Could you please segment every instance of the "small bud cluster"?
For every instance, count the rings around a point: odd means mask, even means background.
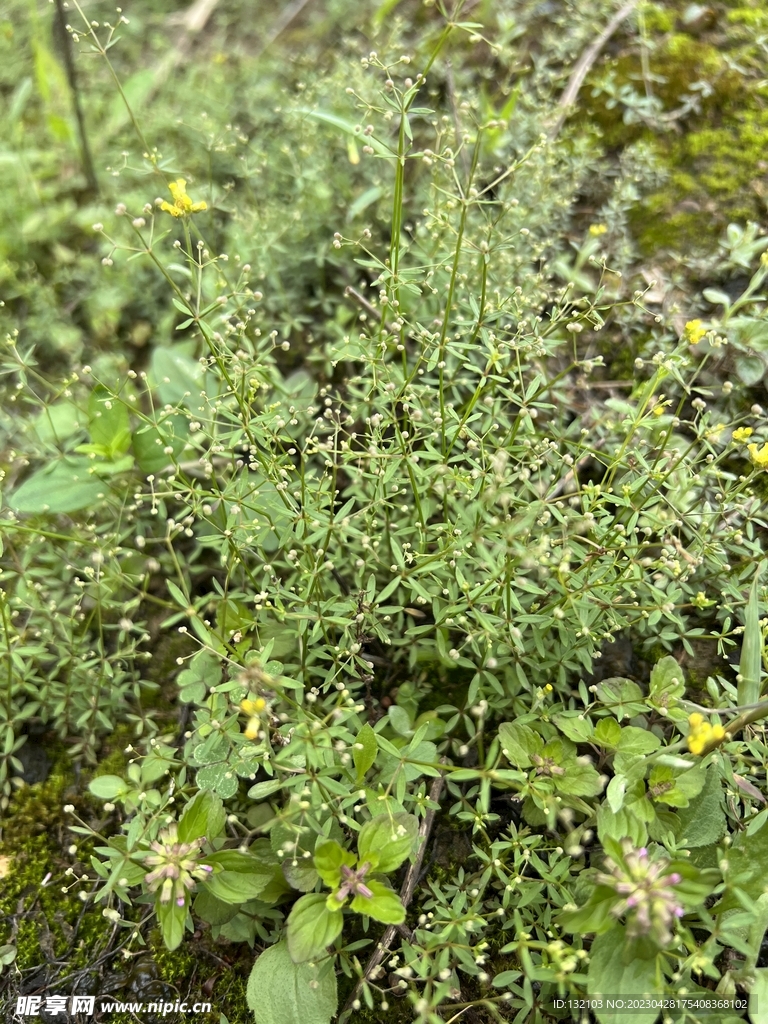
[[[673,887],[681,881],[681,876],[676,872],[667,872],[671,862],[664,856],[651,861],[646,848],[633,849],[628,839],[622,842],[623,856],[619,864],[611,858],[604,860],[607,871],[597,874],[598,883],[611,887],[623,899],[612,908],[612,912],[617,918],[627,914],[627,929],[629,937],[637,937],[650,934],[662,947],[671,941],[674,924],[684,913]]]
[[[160,902],[166,904],[174,899],[178,906],[184,906],[186,899],[186,894],[195,888],[195,880],[205,881],[213,871],[213,866],[198,863],[200,848],[205,844],[205,838],[200,838],[188,843],[178,843],[177,826],[174,824],[159,835],[158,839],[151,844],[151,848],[154,852],[146,858],[145,863],[154,869],[145,876],[145,882],[151,892],[160,891]]]

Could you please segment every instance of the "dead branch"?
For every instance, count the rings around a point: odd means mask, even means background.
[[[624,20],[630,15],[637,5],[638,0],[629,0],[613,17],[599,36],[587,47],[574,68],[567,85],[558,103],[559,113],[554,125],[550,131],[550,139],[556,138],[560,131],[570,108],[573,104],[585,79],[601,50]]]
[[[339,1024],[343,1024],[352,1009],[352,1004],[357,998],[364,984],[373,977],[377,969],[387,955],[396,934],[404,927],[392,925],[387,928],[367,964],[363,974],[350,995],[339,1018]],[[435,809],[429,808],[421,824],[419,830],[420,844],[416,858],[409,868],[402,886],[400,896],[403,905],[407,908],[412,900],[424,860],[428,839],[435,816]],[[435,777],[429,792],[429,802],[438,804],[444,783],[444,776]]]

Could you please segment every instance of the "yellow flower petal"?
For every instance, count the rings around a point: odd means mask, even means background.
[[[255,716],[263,712],[266,707],[266,702],[264,698],[259,697],[254,699],[246,699],[241,702],[240,707],[247,714],[251,716]]]
[[[161,202],[160,209],[178,218],[207,209],[207,203],[203,201],[194,203],[186,191],[186,179],[180,178],[173,182],[170,182],[168,186],[173,199],[173,203]]]
[[[764,444],[760,449],[756,443],[752,443],[747,446],[750,457],[753,463],[761,467],[765,467],[768,466],[768,444]]]
[[[698,344],[707,333],[707,328],[703,326],[702,321],[698,319],[686,322],[683,334],[684,340],[688,341],[689,344],[694,345]]]

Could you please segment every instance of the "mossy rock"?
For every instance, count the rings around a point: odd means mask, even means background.
[[[670,247],[681,250],[711,248],[729,222],[763,221],[768,205],[768,88],[764,84],[763,56],[755,39],[768,32],[768,11],[763,3],[727,1],[700,9],[686,3],[653,4],[643,8],[646,66],[636,37],[614,44],[614,52],[589,78],[583,92],[581,120],[598,124],[607,150],[615,152],[639,140],[648,143],[667,181],[646,197],[631,218],[642,249],[648,252]]]

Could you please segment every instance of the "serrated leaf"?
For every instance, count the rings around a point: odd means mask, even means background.
[[[532,729],[525,725],[517,723],[504,723],[499,726],[499,739],[502,751],[514,765],[520,768],[527,768],[532,767],[531,754],[540,754],[544,746],[542,738]]]
[[[314,855],[314,866],[326,886],[332,889],[336,888],[340,885],[341,875],[341,869],[344,864],[351,867],[356,863],[356,858],[351,852],[346,850],[334,840],[330,840],[318,845]]]
[[[554,721],[557,727],[567,738],[576,743],[583,743],[592,739],[595,729],[591,721],[587,716],[577,712],[569,712],[554,716]]]
[[[291,958],[286,941],[281,941],[263,952],[254,963],[247,985],[247,1002],[254,1014],[256,1024],[329,1024],[337,1009],[337,986],[333,960],[329,958],[319,965],[311,962],[295,964]]]
[[[682,807],[678,813],[682,829],[677,840],[678,848],[692,849],[711,845],[718,842],[726,832],[727,824],[724,808],[724,797],[720,775],[714,765],[707,770],[705,783],[700,793],[689,803],[688,807]]]
[[[628,945],[625,929],[621,926],[616,926],[595,939],[591,946],[587,976],[587,988],[589,996],[596,1000],[605,995],[617,996],[621,999],[645,996],[649,997],[662,995],[664,991],[664,973],[657,965],[655,957],[645,959],[625,956]],[[593,1010],[600,1024],[648,1024],[649,1016],[647,1012],[629,1009],[623,1006],[617,1009],[608,1006],[604,999],[603,1005]]]
[[[310,893],[299,898],[294,905],[287,920],[287,945],[292,960],[297,964],[322,957],[328,947],[340,935],[343,925],[343,914],[340,910],[333,912],[326,907],[326,893]]]
[[[377,816],[363,826],[358,837],[358,853],[360,863],[364,863],[370,857],[375,856],[377,870],[385,874],[395,870],[413,853],[418,833],[418,822],[414,815],[406,813],[397,813],[392,815],[384,814]]]
[[[356,895],[351,904],[352,910],[358,913],[365,914],[382,923],[395,925],[402,923],[405,919],[405,909],[398,894],[382,883],[371,879],[365,883],[372,893],[371,897]]]

